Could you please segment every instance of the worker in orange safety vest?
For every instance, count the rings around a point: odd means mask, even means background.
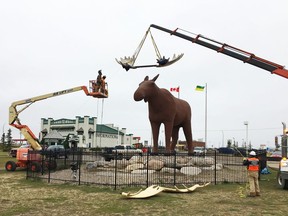
[[[249,154],[249,158],[244,158],[243,163],[243,165],[247,166],[248,175],[248,179],[250,188],[250,193],[251,194],[247,195],[251,197],[260,196],[260,190],[258,178],[259,176],[259,160],[260,159],[256,158],[256,154],[255,151],[251,151]]]

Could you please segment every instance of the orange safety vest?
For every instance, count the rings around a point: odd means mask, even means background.
[[[259,171],[259,159],[255,158],[248,158],[248,160],[249,164],[247,169],[250,171]]]

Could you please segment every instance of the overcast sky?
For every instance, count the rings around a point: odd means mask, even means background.
[[[172,66],[161,68],[149,68],[125,71],[114,59],[133,54],[150,24],[156,24],[172,30],[180,28],[196,34],[201,34],[205,36],[255,54],[260,57],[282,65],[288,65],[288,2],[284,0],[243,0],[239,1],[223,0],[207,0],[203,1],[181,0],[150,1],[138,0],[75,1],[71,0],[43,1],[8,1],[0,0],[0,65],[1,77],[0,82],[1,92],[0,126],[5,133],[10,127],[8,121],[8,108],[12,102],[72,87],[84,85],[88,86],[88,81],[96,78],[99,68],[106,75],[109,88],[109,98],[104,100],[87,97],[82,91],[37,102],[19,115],[22,124],[27,124],[36,135],[40,132],[40,118],[73,118],[86,115],[98,117],[98,123],[108,124],[112,123],[145,140],[151,141],[151,132],[148,116],[148,108],[146,103],[133,101],[133,95],[139,84],[147,74],[152,79],[156,74],[161,74],[156,82],[159,87],[169,89],[180,85],[180,98],[187,100],[192,108],[192,121],[193,139],[205,139],[205,93],[195,91],[196,85],[208,85],[207,135],[208,146],[219,147],[226,145],[228,139],[234,140],[241,145],[246,139],[246,127],[243,122],[248,120],[248,138],[254,148],[262,144],[274,147],[274,136],[282,134],[282,122],[288,123],[288,102],[286,94],[288,80],[264,70],[168,34],[152,28],[152,33],[162,55],[169,58],[174,54],[184,53],[183,58]],[[147,39],[135,65],[152,64],[156,63],[156,57],[150,38]],[[13,138],[20,138],[20,133],[13,129]],[[184,140],[182,129],[179,138]],[[161,128],[160,141],[164,136]]]

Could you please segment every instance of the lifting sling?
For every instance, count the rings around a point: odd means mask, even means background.
[[[168,66],[174,63],[183,57],[184,54],[183,53],[178,55],[175,55],[175,53],[170,61],[170,58],[166,59],[165,56],[162,57],[154,39],[150,30],[150,27],[149,27],[141,41],[134,53],[131,57],[127,56],[129,57],[120,58],[120,60],[115,60],[127,71],[130,69],[144,68],[147,67],[161,67]],[[136,66],[134,65],[138,56],[149,33],[150,33],[150,35],[154,49],[156,53],[157,59],[157,64],[148,65],[144,65]]]

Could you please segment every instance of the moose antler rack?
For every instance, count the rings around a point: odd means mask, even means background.
[[[184,54],[182,53],[178,55],[174,54],[172,58],[166,58],[160,54],[160,52],[153,37],[149,27],[141,41],[139,45],[134,53],[131,57],[127,56],[129,57],[120,58],[120,60],[115,60],[127,71],[130,69],[144,68],[149,67],[161,67],[168,66],[176,62],[182,58]],[[157,64],[145,65],[136,66],[134,65],[144,43],[146,39],[148,34],[150,34],[151,38],[154,48],[157,58]]]

